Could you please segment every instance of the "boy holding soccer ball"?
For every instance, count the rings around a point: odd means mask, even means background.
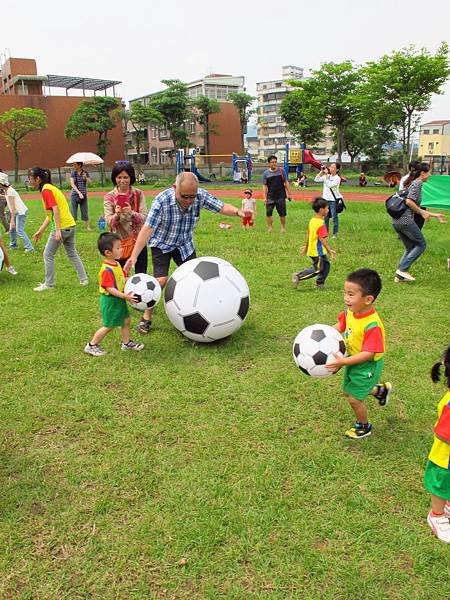
[[[336,356],[334,361],[325,366],[335,373],[340,367],[345,366],[343,389],[354,412],[357,420],[353,427],[348,430],[345,435],[352,439],[359,439],[371,435],[372,425],[368,419],[368,413],[364,401],[367,396],[372,395],[377,399],[380,406],[384,406],[388,404],[392,387],[392,383],[373,383],[380,380],[383,367],[383,357],[385,350],[385,334],[382,322],[373,304],[382,289],[382,283],[378,273],[370,269],[364,268],[353,272],[348,275],[344,284],[344,301],[347,308],[338,315],[338,321],[334,326],[342,335],[346,343],[348,357]]]
[[[127,302],[136,302],[132,293],[124,294],[125,276],[121,266],[118,261],[122,253],[121,239],[117,234],[110,232],[101,233],[98,240],[98,250],[105,257],[98,275],[100,299],[100,308],[103,324],[101,328],[96,331],[92,339],[84,348],[84,352],[92,356],[102,356],[107,352],[98,345],[114,327],[120,327],[122,340],[121,349],[139,351],[143,349],[144,345],[130,340],[130,317]]]

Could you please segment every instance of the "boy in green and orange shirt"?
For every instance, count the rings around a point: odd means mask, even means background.
[[[348,275],[344,284],[344,301],[347,308],[338,315],[338,321],[334,327],[342,334],[346,344],[347,356],[336,356],[334,360],[325,366],[335,373],[340,367],[345,366],[343,389],[357,420],[353,427],[348,430],[345,435],[352,439],[359,439],[371,435],[372,425],[368,419],[368,412],[363,400],[370,395],[377,399],[380,406],[384,406],[388,404],[392,386],[391,382],[377,383],[380,379],[383,368],[383,358],[385,350],[385,333],[382,321],[373,305],[381,290],[382,284],[379,274],[370,269],[363,268],[353,272]]]
[[[122,340],[121,349],[125,350],[141,351],[144,347],[142,343],[137,343],[130,339],[130,319],[127,301],[136,302],[132,293],[125,294],[125,275],[121,266],[118,261],[122,253],[121,239],[116,233],[106,232],[100,235],[98,241],[99,252],[105,257],[99,272],[100,309],[103,325],[94,334],[91,341],[87,343],[84,349],[85,353],[96,357],[104,355],[106,351],[98,345],[114,327],[120,327]]]

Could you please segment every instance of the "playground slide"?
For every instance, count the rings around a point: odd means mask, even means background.
[[[211,182],[211,179],[205,177],[199,172],[197,168],[195,168],[194,173],[197,177],[200,183],[201,182]]]
[[[196,174],[199,181],[200,182],[211,182],[211,179],[205,177],[201,175],[201,173],[197,170]]]

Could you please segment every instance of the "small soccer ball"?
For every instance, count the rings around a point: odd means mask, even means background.
[[[139,273],[130,277],[126,282],[124,291],[127,294],[131,292],[138,301],[137,303],[129,303],[135,308],[141,311],[151,308],[157,304],[161,297],[161,288],[159,282],[153,277],[144,273]]]
[[[241,327],[248,313],[250,302],[250,295],[248,286],[244,278],[238,270],[228,262],[222,259],[214,257],[203,257],[191,260],[178,267],[169,279],[165,291],[165,309],[168,317],[172,324],[188,338],[200,342],[211,342],[229,336]]]
[[[341,335],[335,328],[328,325],[320,324],[316,324],[307,327],[300,331],[294,341],[293,348],[293,354],[294,360],[299,369],[307,375],[315,377],[326,377],[334,374],[324,366],[328,363],[333,362],[335,353],[346,354],[346,348],[345,343]]]

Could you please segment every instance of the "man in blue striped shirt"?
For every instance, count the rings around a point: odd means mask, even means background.
[[[198,179],[193,173],[185,172],[178,175],[174,187],[165,190],[156,196],[152,204],[145,224],[140,231],[131,255],[124,267],[125,272],[129,273],[136,263],[137,257],[146,244],[150,245],[152,254],[153,274],[158,280],[162,288],[167,284],[169,267],[172,258],[178,266],[196,257],[195,249],[193,241],[193,232],[200,217],[200,209],[204,208],[223,215],[243,217],[243,211],[230,204],[226,204],[198,186]],[[151,325],[152,310],[148,309],[144,313],[143,317],[138,325],[138,330],[142,333],[148,333]]]

